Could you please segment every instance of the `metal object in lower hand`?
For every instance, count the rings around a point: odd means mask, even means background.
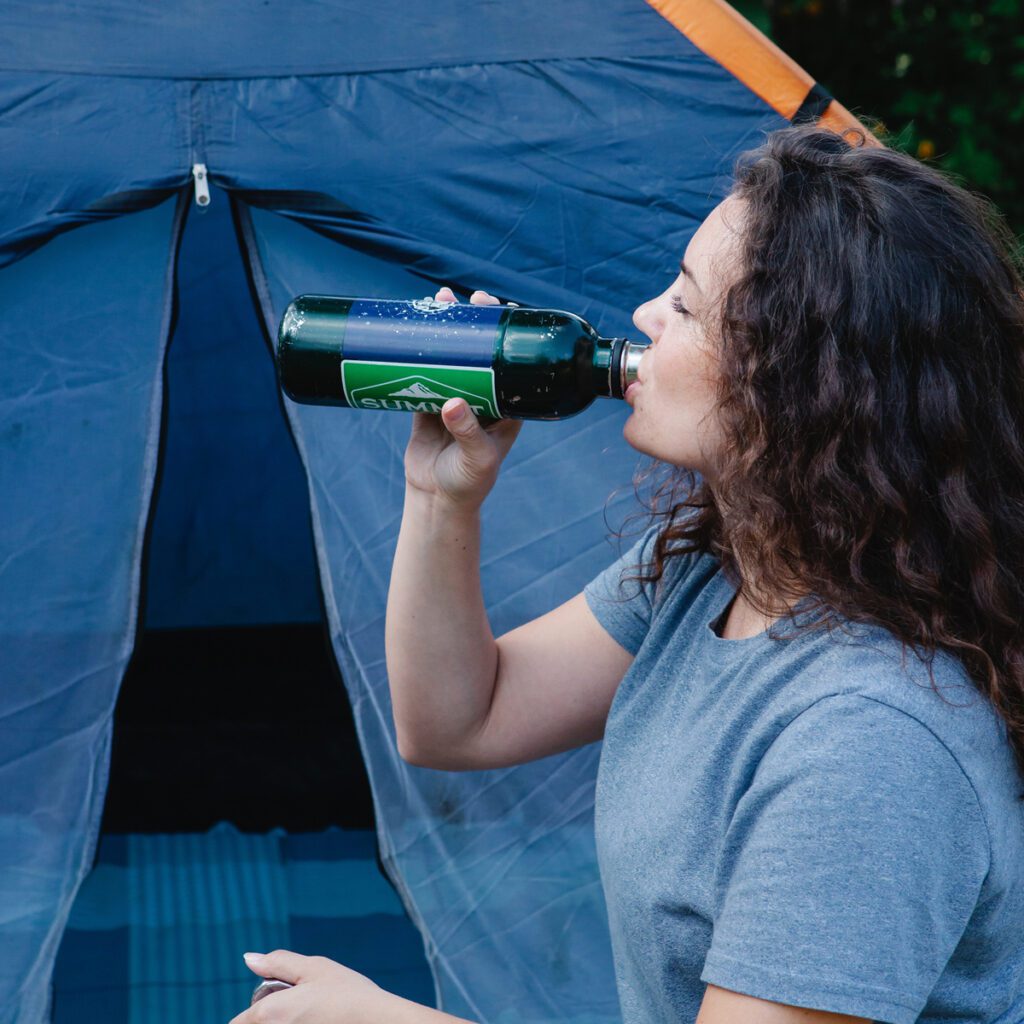
[[[269,979],[262,982],[255,988],[251,1000],[251,1006],[264,997],[274,992],[282,991],[293,987],[293,984],[276,979]]]

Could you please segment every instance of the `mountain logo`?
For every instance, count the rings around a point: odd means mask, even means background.
[[[422,383],[418,381],[410,386],[398,391],[391,392],[388,396],[390,398],[396,398],[405,397],[417,399],[440,399],[445,402],[449,396],[442,395],[432,390]]]

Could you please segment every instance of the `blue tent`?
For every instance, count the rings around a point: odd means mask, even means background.
[[[447,773],[408,766],[396,752],[383,646],[385,596],[402,507],[408,416],[294,405],[280,396],[268,347],[287,302],[303,292],[418,298],[447,283],[464,297],[477,286],[522,304],[575,310],[606,335],[631,334],[630,310],[670,281],[692,231],[728,188],[734,156],[789,120],[855,123],[823,90],[720,0],[535,0],[467,5],[450,0],[180,0],[174,4],[8,0],[0,11],[0,347],[0,1024],[38,1024],[48,1018],[52,965],[71,905],[94,856],[107,781],[112,711],[140,626],[177,626],[314,621],[324,608],[372,785],[381,859],[425,945],[440,1009],[479,1021],[617,1021],[619,1008],[593,835],[593,793],[601,744],[499,772]],[[623,404],[604,400],[561,423],[527,422],[483,511],[482,585],[495,636],[566,601],[618,553],[607,532],[631,511],[637,454],[622,441]],[[203,232],[202,219],[230,216],[231,232]]]

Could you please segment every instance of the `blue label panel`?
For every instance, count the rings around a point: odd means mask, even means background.
[[[391,300],[357,300],[352,303],[346,322],[343,356],[344,360],[367,360],[413,364],[420,363],[488,367],[492,364],[499,322],[508,307],[438,302],[430,298],[411,302]]]

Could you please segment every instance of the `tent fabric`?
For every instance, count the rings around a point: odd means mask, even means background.
[[[142,6],[114,0],[41,4],[14,0],[0,9],[0,145],[6,169],[0,200],[0,292],[4,305],[0,394],[0,906],[0,1024],[39,1024],[49,1016],[49,980],[59,937],[95,849],[109,756],[111,714],[146,593],[154,626],[302,620],[322,601],[372,784],[381,859],[424,943],[439,1008],[473,1020],[609,1022],[620,1019],[593,835],[593,797],[600,743],[503,771],[452,774],[411,767],[397,756],[382,642],[388,577],[401,516],[407,416],[293,405],[270,388],[270,351],[286,303],[303,292],[410,298],[450,283],[463,296],[477,286],[522,304],[573,309],[607,335],[631,334],[630,309],[669,283],[691,233],[729,187],[732,160],[786,118],[643,0],[559,0],[464,6],[449,0],[308,0],[252,6],[229,0]],[[495,636],[569,599],[619,551],[607,538],[636,507],[631,485],[638,455],[622,441],[623,405],[603,400],[563,423],[527,422],[483,511],[482,584]],[[206,166],[213,195],[205,211],[192,200],[194,166]],[[295,571],[281,571],[277,534]]]
[[[37,1022],[45,1019],[52,964],[75,891],[88,870],[96,842],[106,785],[113,706],[134,641],[144,532],[157,462],[161,403],[161,366],[170,323],[174,247],[188,203],[183,197],[142,212],[66,234],[0,273],[0,304],[6,316],[0,343],[4,368],[0,388],[0,680],[0,1021]]]

